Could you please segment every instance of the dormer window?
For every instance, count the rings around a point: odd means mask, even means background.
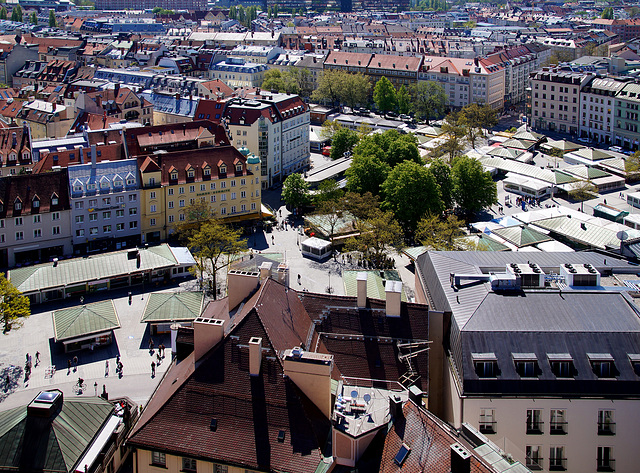
[[[573,378],[575,370],[572,356],[568,353],[551,353],[547,355],[549,360],[550,366],[553,373],[557,378]]]
[[[136,181],[134,176],[132,175],[134,174],[129,173],[126,177],[126,183],[128,186],[135,185]]]
[[[195,174],[195,173],[193,169],[189,169],[187,172],[188,179],[189,178],[193,178]]]
[[[32,206],[34,209],[38,209],[40,206],[40,201],[38,197],[37,196],[32,199]]]
[[[123,186],[123,182],[121,178],[115,178],[113,183],[114,187],[119,188]]]
[[[17,154],[14,152],[13,152],[9,154],[9,161],[14,161],[14,163],[17,159]]]
[[[236,172],[241,172],[243,171],[243,167],[242,163],[238,163],[236,166]]]
[[[30,159],[30,155],[28,151],[24,151],[26,152],[23,152],[22,156],[22,160],[28,160]]]
[[[56,206],[54,205],[58,205],[59,201],[59,199],[58,195],[54,193],[51,198],[51,205]]]
[[[94,183],[88,183],[87,186],[87,190],[90,191],[94,191],[96,188],[96,184]]]
[[[497,359],[496,354],[492,352],[490,353],[472,353],[472,357],[474,365],[474,369],[478,377],[483,378],[493,378],[497,377],[499,373]]]
[[[538,376],[538,367],[537,358],[535,353],[513,353],[512,356],[514,360],[516,371],[520,377],[526,378],[532,378]]]
[[[82,192],[83,188],[82,189],[82,185],[74,184],[73,189],[74,192]]]
[[[17,198],[14,203],[14,210],[21,210],[22,208],[22,203],[19,198]]]
[[[108,189],[110,187],[109,182],[109,181],[105,179],[106,180],[102,180],[100,184],[101,189]]]
[[[203,172],[204,176],[210,176],[211,174],[211,169],[208,167],[207,167],[203,169]]]
[[[177,171],[175,171],[170,174],[170,179],[172,180],[176,180],[178,179],[178,175]]]
[[[227,169],[226,165],[222,164],[219,168],[219,172],[222,174],[226,174],[227,173]]]
[[[595,375],[599,378],[613,378],[617,375],[615,368],[614,360],[612,355],[608,353],[587,353],[587,356],[591,365],[591,367]]]

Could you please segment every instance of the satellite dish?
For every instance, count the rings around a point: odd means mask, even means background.
[[[367,393],[363,397],[365,402],[368,403],[369,403],[371,399],[371,395]]]
[[[628,233],[626,231],[622,230],[622,231],[617,232],[616,236],[619,240],[623,241],[628,239],[629,237]]]

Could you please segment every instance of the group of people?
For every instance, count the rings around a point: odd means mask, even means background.
[[[28,353],[26,354],[25,367],[25,383],[29,380],[33,363],[32,356]],[[35,355],[35,367],[37,367],[40,362],[40,354],[38,350]]]

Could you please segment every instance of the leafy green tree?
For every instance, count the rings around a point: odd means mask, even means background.
[[[342,129],[343,127],[339,122],[335,120],[331,121],[327,119],[323,124],[320,131],[320,135],[325,139],[332,139],[335,134],[338,130]]]
[[[387,153],[386,161],[392,168],[404,161],[412,161],[422,165],[424,164],[419,152],[417,145],[409,140],[401,139],[392,142]]]
[[[574,201],[583,201],[592,199],[598,197],[598,191],[596,186],[589,180],[585,181],[579,181],[572,184],[571,188],[568,192],[569,198]]]
[[[440,191],[433,175],[423,166],[412,161],[404,161],[392,169],[382,186],[384,199],[382,206],[383,210],[391,210],[406,232],[414,231],[419,220],[426,214],[439,214],[443,208]]]
[[[357,106],[364,105],[368,102],[369,93],[371,89],[371,83],[369,79],[361,73],[355,74],[345,73],[340,94],[342,103],[352,108]]]
[[[408,114],[410,110],[411,106],[411,97],[408,91],[403,84],[398,90],[397,94],[397,98],[398,112],[401,114]]]
[[[24,21],[23,20],[23,13],[21,8],[19,4],[17,6],[16,4],[12,10],[11,21],[20,22]]]
[[[37,25],[38,23],[37,15],[35,11],[31,13],[30,18],[30,23],[33,25]]]
[[[339,103],[342,96],[342,82],[345,72],[334,70],[325,70],[319,80],[318,85],[312,96],[312,100],[320,102],[335,104],[335,103]]]
[[[498,120],[496,111],[485,105],[479,105],[475,103],[463,107],[460,113],[460,117],[459,122],[466,127],[466,135],[472,147],[475,148],[476,139],[480,136],[484,136],[484,130],[492,128],[497,125]]]
[[[455,159],[452,165],[453,191],[453,196],[456,204],[470,216],[475,213],[497,202],[497,190],[496,185],[489,172],[484,171],[480,162],[476,159],[470,158],[466,156],[462,156]]]
[[[397,101],[396,90],[392,83],[384,76],[376,82],[374,89],[374,93],[373,97],[376,105],[381,112],[388,112],[396,109],[397,105]]]
[[[380,190],[390,171],[389,165],[373,155],[354,155],[351,165],[345,173],[347,178],[347,189],[352,192],[363,194],[368,192],[376,196],[380,194]]]
[[[358,134],[354,131],[350,129],[342,127],[342,128],[335,132],[332,139],[330,156],[332,160],[337,159],[343,156],[345,152],[352,150],[359,140]]]
[[[451,167],[442,160],[438,158],[431,161],[429,168],[429,172],[433,175],[439,187],[443,204],[446,209],[451,209],[453,206],[453,182],[451,172]]]
[[[7,11],[5,7],[3,6],[0,10],[0,20],[7,20]]]
[[[466,235],[464,231],[465,223],[452,215],[444,217],[437,215],[424,216],[425,217],[419,221],[416,233],[416,239],[424,246],[436,251],[448,251],[460,249],[460,245],[465,246],[460,240]]]
[[[49,10],[49,27],[52,28],[56,28],[57,26],[57,24],[54,10]],[[0,18],[2,17],[2,13],[0,11]],[[6,12],[5,15],[6,17]]]
[[[21,327],[24,321],[30,314],[30,301],[28,297],[21,294],[15,286],[10,281],[6,279],[4,273],[0,273],[0,309],[3,326],[3,333],[7,333],[13,328],[17,328]]]
[[[444,89],[441,85],[436,82],[426,81],[420,81],[411,85],[409,90],[412,100],[413,109],[416,115],[420,119],[428,121],[439,118],[444,114],[448,98]]]
[[[367,219],[359,220],[356,224],[359,236],[350,238],[345,245],[347,250],[357,252],[375,268],[385,268],[387,255],[392,250],[400,251],[403,244],[403,234],[402,229],[398,223],[394,218],[392,213],[388,211],[378,211],[372,213]]]
[[[378,195],[375,195],[369,192],[361,193],[351,192],[347,192],[340,200],[342,208],[353,216],[358,221],[371,218],[380,211],[380,200]]]
[[[286,93],[295,93],[305,98],[310,97],[313,91],[313,81],[311,73],[307,68],[300,68],[292,66],[285,71],[284,78]]]
[[[329,201],[337,201],[341,198],[344,193],[335,180],[329,179],[321,182],[318,186],[317,192],[314,199],[316,204],[318,204]]]
[[[608,7],[604,9],[601,15],[601,18],[604,19],[614,19],[614,11],[612,7]]]
[[[446,140],[434,150],[434,157],[446,157],[451,164],[455,158],[461,155],[465,148],[465,138],[468,134],[467,127],[464,126],[459,119],[459,114],[455,113],[450,113],[446,118],[442,125],[443,136],[444,136]]]
[[[627,178],[633,181],[640,179],[640,150],[635,152],[630,156],[625,159],[625,171],[627,174]]]
[[[300,209],[311,202],[308,183],[304,179],[302,175],[298,173],[295,173],[288,176],[283,183],[282,192],[282,198],[286,204],[295,209]]]
[[[280,92],[284,92],[285,86],[282,72],[278,69],[273,68],[266,71],[265,72],[262,84],[261,86],[264,90]]]

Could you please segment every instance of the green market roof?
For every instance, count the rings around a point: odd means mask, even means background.
[[[201,290],[194,292],[162,293],[150,293],[141,319],[141,323],[158,323],[165,322],[194,320],[201,315],[204,301],[204,294]]]
[[[358,273],[363,272],[367,273],[367,298],[385,300],[386,298],[385,287],[382,279],[392,281],[402,281],[397,270],[386,270],[382,271],[378,270],[369,271],[365,270],[345,270],[342,277],[346,296],[357,296],[357,277]],[[401,293],[401,300],[406,303],[407,299],[404,290]],[[382,272],[383,277],[380,276]]]
[[[507,241],[513,244],[519,248],[553,240],[552,238],[545,234],[530,228],[522,226],[514,226],[510,227],[500,228],[492,230],[492,232]]]
[[[61,341],[104,332],[115,329],[120,328],[120,323],[112,300],[105,301],[58,310],[53,312],[54,337],[56,341]]]
[[[138,267],[136,258],[129,259],[129,252],[134,250],[125,250],[59,261],[56,265],[48,263],[13,269],[8,272],[8,278],[21,293],[25,294],[82,284],[83,283],[146,271],[175,266],[178,262],[167,243],[156,246],[138,250],[140,257],[140,266]]]
[[[540,167],[498,157],[486,156],[480,159],[481,164],[486,167],[499,169],[505,172],[512,172],[520,175],[537,179],[549,183],[557,185],[577,181],[578,179],[560,171],[549,169],[541,169]]]
[[[114,407],[107,401],[98,397],[83,397],[63,400],[60,410],[49,418],[28,416],[26,405],[0,412],[0,470],[9,471],[72,472],[84,453],[111,415]]]

